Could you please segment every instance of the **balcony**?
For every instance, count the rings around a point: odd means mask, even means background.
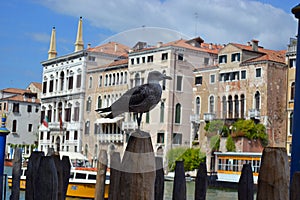
[[[115,133],[116,134],[101,134],[97,135],[97,138],[99,142],[104,143],[122,143],[123,141],[123,134],[119,134]]]
[[[200,116],[196,114],[194,115],[190,115],[190,122],[198,124],[200,123]]]
[[[249,109],[248,113],[248,117],[251,118],[260,118],[260,111],[256,109]]]
[[[210,121],[211,121],[215,119],[216,117],[214,113],[204,113],[204,121],[207,121],[205,122]]]
[[[122,125],[122,130],[134,130],[138,128],[137,122],[133,121],[129,121],[131,122],[123,122]]]

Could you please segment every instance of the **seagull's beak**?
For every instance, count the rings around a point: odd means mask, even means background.
[[[163,79],[166,79],[171,80],[173,79],[169,76],[164,75]]]

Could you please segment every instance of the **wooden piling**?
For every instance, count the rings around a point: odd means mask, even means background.
[[[122,160],[121,168],[121,172],[119,193],[119,197],[118,199],[122,200],[126,199],[135,200],[153,200],[154,198],[155,170],[155,160],[151,138],[150,134],[141,130],[137,130],[131,134]]]
[[[16,148],[14,154],[13,164],[12,173],[12,188],[11,193],[10,200],[19,200],[20,196],[20,178],[21,174],[22,158],[22,150],[18,148]]]
[[[207,170],[206,163],[200,163],[199,169],[198,169],[195,182],[195,200],[204,200],[206,199],[207,185],[208,185]]]
[[[242,170],[238,185],[238,200],[253,200],[254,198],[254,192],[253,188],[254,184],[252,168],[251,169],[251,164],[244,164]]]
[[[106,150],[100,150],[100,151],[97,163],[97,173],[95,191],[95,196],[94,200],[103,200],[104,198],[105,184],[107,165],[107,154]]]
[[[61,161],[63,177],[62,183],[63,181],[63,190],[62,192],[64,200],[66,197],[66,195],[68,187],[71,171],[71,167],[70,160],[68,156],[63,156]]]
[[[175,172],[174,182],[173,187],[173,191],[172,200],[185,200],[186,198],[186,183],[185,176],[184,165],[184,161],[176,161]]]
[[[37,177],[37,173],[39,166],[41,157],[44,156],[44,152],[36,151],[35,151],[31,153],[27,166],[26,183],[25,200],[34,200],[35,193],[36,193],[35,188]]]
[[[120,153],[118,152],[113,152],[113,153],[110,160],[111,160],[110,167],[110,177],[109,194],[109,200],[117,200],[118,198],[118,192],[120,180],[120,170],[121,164]]]
[[[257,200],[289,200],[289,182],[290,180],[288,156],[285,148],[266,147],[263,152],[258,180]]]
[[[35,192],[34,200],[57,200],[57,195],[58,189],[57,184],[58,186],[58,179],[57,172],[53,158],[49,156],[45,156],[40,158],[40,164],[37,173],[38,178],[36,179]]]
[[[162,157],[155,157],[156,170],[155,185],[155,195],[154,199],[157,200],[163,200],[164,196],[164,174],[163,165],[163,161]]]
[[[293,176],[291,185],[290,190],[290,200],[299,200],[300,198],[300,172],[295,172]]]

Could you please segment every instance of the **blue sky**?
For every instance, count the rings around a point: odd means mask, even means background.
[[[129,1],[121,0],[84,0],[8,0],[1,1],[0,24],[1,28],[0,35],[1,40],[0,51],[0,66],[1,72],[0,89],[9,87],[26,88],[30,82],[42,82],[42,67],[40,63],[47,59],[47,53],[49,49],[49,43],[52,26],[56,27],[57,50],[59,56],[73,52],[79,16],[83,16],[83,36],[85,47],[89,42],[93,47],[107,41],[114,40],[122,42],[124,38],[129,37],[135,42],[146,39],[141,36],[144,32],[140,30],[153,28],[162,30],[159,34],[156,32],[151,34],[151,42],[162,40],[163,36],[173,31],[189,38],[199,36],[209,43],[225,44],[231,42],[245,43],[253,39],[260,40],[260,45],[270,49],[286,49],[290,37],[294,37],[297,33],[297,22],[290,10],[300,2],[294,0],[262,0],[258,1],[242,0],[192,0],[188,1],[176,0],[133,0]],[[172,39],[179,39],[178,36],[172,35]]]

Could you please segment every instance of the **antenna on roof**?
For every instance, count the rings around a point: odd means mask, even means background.
[[[195,17],[195,37],[198,35],[197,30],[198,16],[198,12],[196,12],[194,13]]]

